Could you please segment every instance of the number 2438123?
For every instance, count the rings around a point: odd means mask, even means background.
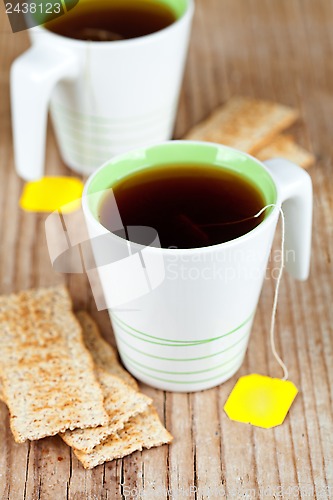
[[[37,3],[33,2],[15,3],[7,2],[5,5],[7,14],[20,13],[26,14],[28,13],[35,14],[33,13],[50,14],[57,14],[61,13],[62,3],[43,3],[45,2]]]

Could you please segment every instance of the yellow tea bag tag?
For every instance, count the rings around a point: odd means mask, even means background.
[[[264,428],[271,428],[282,424],[298,392],[298,390],[292,382],[257,374],[251,374],[240,378],[237,382],[225,404],[224,409],[229,418],[236,421],[245,423]]]
[[[24,187],[19,203],[23,210],[34,212],[52,212],[61,208],[63,213],[77,209],[80,205],[78,200],[82,197],[83,185],[82,180],[71,177],[58,177],[44,177],[36,181],[27,182]],[[71,203],[77,199],[79,203]]]

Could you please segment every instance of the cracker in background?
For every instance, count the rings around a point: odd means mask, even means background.
[[[274,136],[294,123],[298,117],[298,112],[292,108],[279,104],[273,102],[242,97],[233,97],[224,105],[220,107],[205,120],[193,128],[184,138],[188,140],[195,140],[219,143],[232,147],[251,154],[256,152],[264,147],[272,141]]]
[[[134,452],[146,448],[147,449],[169,443],[173,440],[171,435],[164,427],[161,422],[155,409],[150,407],[143,413],[138,415],[129,421],[121,431],[116,435],[111,435],[108,439],[98,446],[90,453],[85,453],[74,449],[73,451],[85,468],[90,469],[107,461],[111,461],[118,458],[121,458]]]
[[[67,431],[60,435],[66,444],[81,451],[88,452],[92,451],[94,447],[103,442],[109,436],[124,428],[125,423],[131,418],[146,410],[148,406],[152,403],[151,399],[145,395],[136,391],[119,378],[112,375],[101,369],[96,370],[97,377],[101,386],[104,398],[104,407],[109,416],[109,422],[105,425],[96,428],[80,429],[76,429],[72,431]]]
[[[313,165],[315,161],[315,156],[296,143],[291,135],[285,135],[281,134],[274,138],[274,140],[264,148],[258,151],[255,156],[260,160],[263,161],[274,158],[284,158],[306,169]]]
[[[16,442],[38,439],[70,429],[92,427],[108,423],[108,416],[103,406],[103,395],[95,376],[93,362],[84,345],[80,326],[71,310],[71,300],[66,288],[61,286],[47,289],[30,290],[7,296],[0,296],[0,375],[3,385],[3,395],[10,412],[10,425]]]
[[[102,337],[96,324],[89,314],[84,311],[79,311],[76,315],[81,325],[83,332],[84,341],[87,348],[90,352],[97,367],[103,369],[112,375],[118,376],[120,378],[134,389],[138,391],[138,386],[134,378],[120,365],[114,348]]]

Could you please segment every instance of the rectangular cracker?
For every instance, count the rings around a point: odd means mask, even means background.
[[[144,448],[150,448],[166,444],[171,442],[173,438],[169,432],[165,429],[161,422],[155,409],[150,407],[145,412],[138,415],[129,421],[119,433],[111,436],[101,444],[96,447],[92,452],[88,453],[81,452],[77,450],[73,450],[76,456],[86,469],[90,469],[105,462],[124,457],[136,451],[140,451]]]
[[[85,311],[80,311],[74,314],[80,323],[85,344],[93,358],[95,364],[109,373],[120,378],[134,389],[138,391],[138,386],[135,380],[120,364],[114,348],[102,337],[95,322],[89,314]],[[1,379],[0,382],[0,400],[4,401],[3,389]]]
[[[220,107],[205,120],[193,128],[184,138],[188,140],[196,140],[205,141],[223,144],[251,154],[256,152],[264,147],[272,141],[274,136],[294,123],[298,117],[298,112],[292,108],[273,102],[243,97],[233,97],[224,105]]]
[[[257,158],[262,161],[268,160],[274,158],[284,158],[306,169],[313,165],[315,161],[314,155],[309,152],[295,142],[293,136],[281,134],[274,138],[272,142],[255,154]]]
[[[7,296],[0,296],[0,375],[3,385],[3,395],[10,412],[10,426],[16,442],[38,439],[56,434],[68,429],[93,427],[107,423],[109,418],[103,406],[103,394],[95,376],[93,361],[83,342],[80,326],[72,312],[70,296],[64,286],[46,289],[30,290]]]
[[[122,429],[129,419],[146,410],[148,406],[152,403],[151,399],[145,395],[136,391],[118,377],[111,375],[101,368],[96,370],[97,377],[101,386],[104,398],[104,406],[109,416],[109,422],[105,425],[94,428],[69,430],[61,434],[62,439],[70,446],[78,450],[86,452],[92,451],[94,447],[101,443],[109,436]]]
[[[92,356],[96,366],[103,369],[112,375],[118,376],[120,378],[134,389],[138,391],[138,386],[136,380],[120,365],[115,351],[111,345],[102,337],[96,324],[89,314],[84,311],[79,311],[76,315],[81,325],[85,344]]]

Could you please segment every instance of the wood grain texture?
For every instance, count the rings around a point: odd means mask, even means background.
[[[136,453],[128,457],[86,472],[59,437],[21,445],[15,444],[9,430],[7,408],[0,403],[0,500],[52,500],[168,498],[221,499],[225,488],[228,498],[309,498],[329,499],[333,497],[333,428],[332,424],[333,370],[332,304],[333,214],[332,164],[333,160],[332,124],[333,108],[333,2],[324,0],[195,0],[197,5],[190,50],[179,108],[175,137],[179,138],[233,94],[273,100],[299,108],[303,120],[291,129],[298,142],[316,155],[318,161],[309,171],[314,183],[314,231],[311,279],[304,283],[296,283],[285,274],[283,280],[277,318],[277,346],[290,370],[290,378],[298,387],[300,392],[284,424],[276,429],[264,430],[229,421],[223,411],[224,402],[239,375],[255,372],[279,376],[280,372],[271,354],[268,333],[274,287],[271,279],[265,281],[245,362],[238,374],[219,388],[195,394],[170,394],[143,386],[143,391],[154,399],[159,414],[175,438],[173,445]],[[90,310],[106,337],[113,343],[111,328],[106,312],[96,312],[85,276],[62,276],[53,272],[48,257],[44,233],[44,216],[24,213],[18,209],[18,199],[23,185],[14,172],[11,138],[8,78],[10,64],[28,45],[26,33],[11,34],[8,20],[1,8],[0,27],[0,179],[1,294],[35,286],[53,285],[65,281],[68,285],[77,308]],[[61,162],[51,128],[48,134],[47,173],[73,175]]]

